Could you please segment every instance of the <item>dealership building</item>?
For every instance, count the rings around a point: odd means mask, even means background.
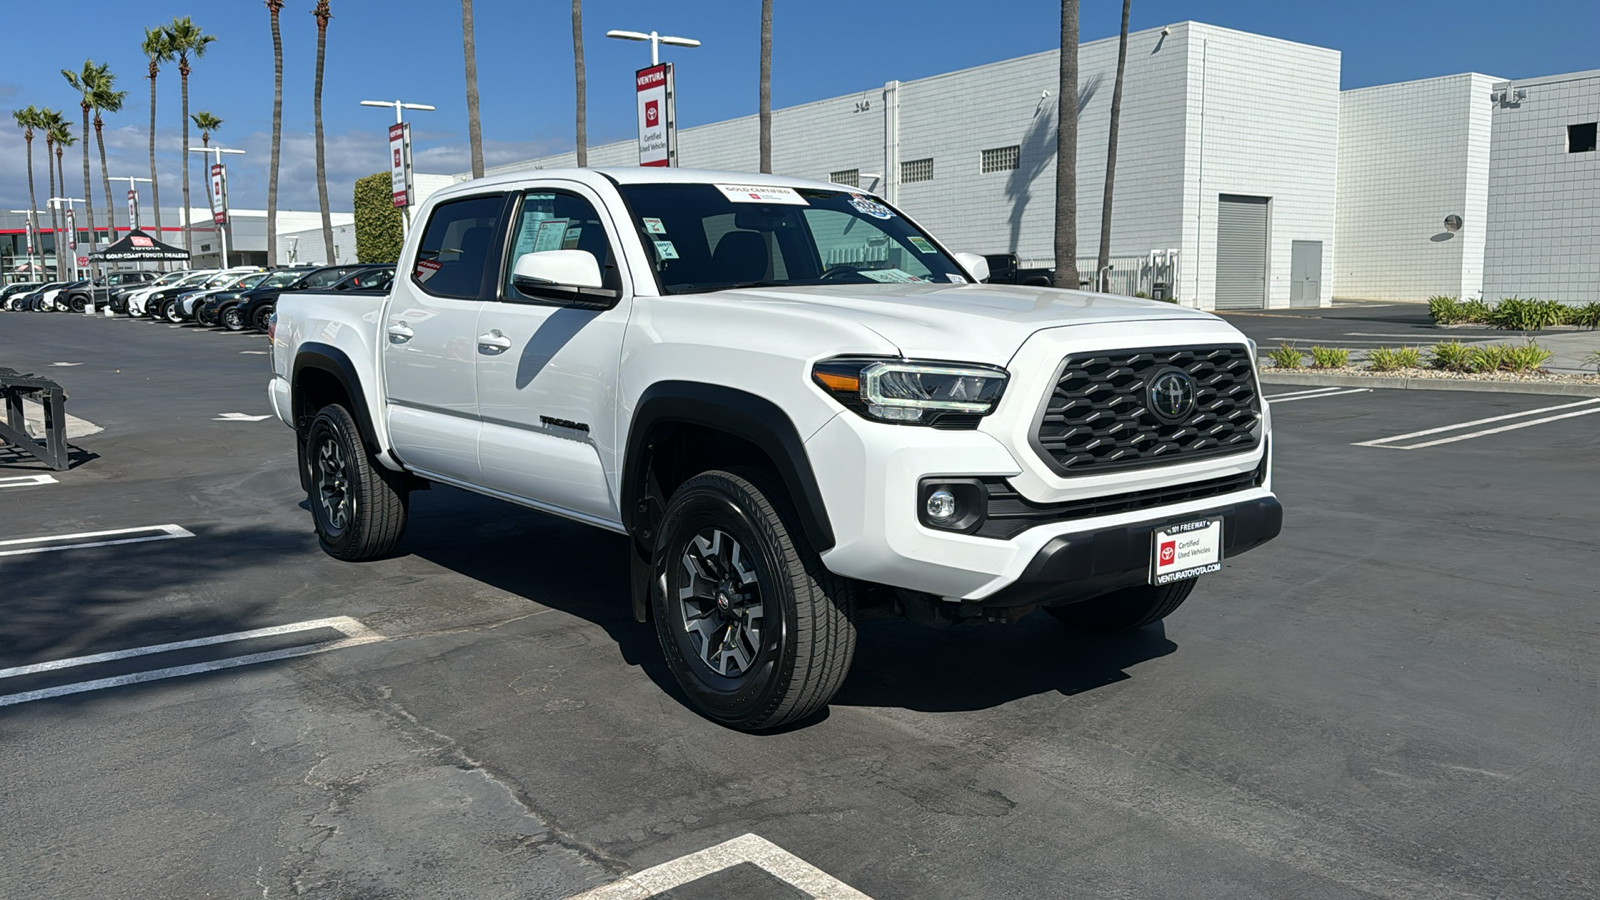
[[[1515,81],[1473,73],[1341,92],[1339,51],[1187,21],[1130,34],[1119,138],[1108,287],[1120,293],[1165,294],[1204,308],[1325,306],[1334,298],[1419,301],[1436,294],[1594,299],[1600,274],[1600,155],[1592,151],[1595,120],[1600,119],[1600,72]],[[773,111],[773,171],[873,190],[906,211],[955,250],[1016,254],[1024,267],[1052,266],[1058,52],[1046,52]],[[1087,282],[1095,278],[1117,38],[1080,45],[1077,267]],[[758,120],[752,116],[678,130],[678,166],[753,171],[758,158]],[[636,166],[638,146],[631,140],[589,148],[591,166]],[[490,174],[574,165],[571,152],[489,169]]]

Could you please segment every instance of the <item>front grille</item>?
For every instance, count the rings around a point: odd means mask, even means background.
[[[977,536],[1007,540],[1031,528],[1041,525],[1153,508],[1223,495],[1259,486],[1264,482],[1265,460],[1255,471],[1184,484],[1052,504],[1038,504],[1022,498],[1003,478],[982,478],[987,494],[986,517],[982,525],[973,533]]]
[[[1247,451],[1255,447],[1259,438],[1260,401],[1256,393],[1249,350],[1241,346],[1140,349],[1068,355],[1036,430],[1036,448],[1058,473],[1072,475],[1187,461],[1207,456]],[[1163,422],[1148,406],[1149,380],[1172,368],[1188,373],[1196,382],[1194,412],[1176,423]]]

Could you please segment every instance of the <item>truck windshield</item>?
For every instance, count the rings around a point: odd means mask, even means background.
[[[652,258],[662,291],[669,294],[701,293],[737,287],[842,284],[907,283],[966,283],[966,277],[958,265],[927,235],[873,196],[847,190],[823,190],[725,184],[632,184],[618,187],[635,218],[633,223]]]

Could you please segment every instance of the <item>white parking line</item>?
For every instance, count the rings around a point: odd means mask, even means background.
[[[175,524],[161,525],[72,534],[16,539],[0,541],[0,557],[75,549],[82,549],[116,545],[194,537],[193,533]],[[83,540],[94,538],[115,538],[110,540]],[[53,543],[61,541],[77,541],[74,543]],[[142,535],[133,537],[117,537],[122,535]],[[25,546],[30,544],[47,546]]]
[[[99,663],[152,654],[312,630],[330,628],[346,635],[342,639],[239,656],[206,662],[160,669],[0,696],[0,707],[49,698],[165,679],[321,653],[385,640],[383,636],[374,632],[356,619],[339,616],[210,637],[135,648],[22,666],[0,670],[0,679]]]
[[[261,415],[252,415],[234,412],[220,414],[212,420],[215,421],[227,421],[256,422],[271,418],[271,414]]]
[[[1413,450],[1495,434],[1574,417],[1600,413],[1599,398],[1481,419],[1358,443],[1353,445],[1386,449]],[[1540,414],[1578,408],[1584,407],[1576,411],[1453,436],[1420,443],[1401,446],[1394,443],[1416,438],[1456,431],[1477,426],[1523,418]]]
[[[45,474],[0,478],[0,489],[31,486],[39,486],[59,483],[53,476]]]
[[[1276,404],[1301,400],[1309,400],[1363,393],[1369,393],[1373,389],[1346,389],[1323,393],[1289,396],[1281,395],[1277,398],[1267,398],[1269,402]]]
[[[610,884],[576,895],[568,900],[645,900],[709,875],[748,862],[818,900],[871,900],[871,898],[758,835],[748,834],[642,871]]]
[[[1272,401],[1294,397],[1315,395],[1334,392],[1341,390],[1339,386],[1331,386],[1295,391],[1264,397],[1265,400]]]

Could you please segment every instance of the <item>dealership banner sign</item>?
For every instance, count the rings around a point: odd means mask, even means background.
[[[391,164],[392,197],[394,207],[401,208],[411,206],[414,189],[410,129],[409,123],[401,123],[390,126],[388,133]]]
[[[129,219],[131,229],[138,229],[141,227],[139,219],[139,212],[138,195],[136,190],[130,189],[127,194]]]
[[[225,166],[219,163],[211,165],[211,203],[214,223],[218,225],[226,224],[227,218],[226,181]]]
[[[68,248],[75,252],[78,246],[77,231],[75,224],[75,211],[69,207],[66,213],[66,226],[68,234]]]
[[[676,166],[676,141],[675,98],[672,63],[666,63],[638,70],[636,75],[639,133],[640,166]]]

